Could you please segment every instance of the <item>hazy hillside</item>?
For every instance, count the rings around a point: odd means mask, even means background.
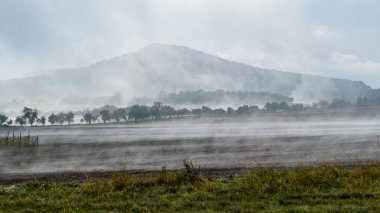
[[[87,97],[110,96],[120,93],[122,101],[126,102],[134,97],[146,96],[151,97],[156,97],[160,91],[167,92],[174,92],[190,90],[200,90],[213,91],[219,89],[231,91],[262,91],[294,97],[296,101],[308,101],[341,97],[353,100],[358,96],[365,94],[371,88],[362,82],[327,78],[284,72],[263,69],[229,61],[222,58],[185,47],[159,44],[154,44],[133,53],[103,61],[84,67],[53,72],[49,74],[27,78],[0,82],[0,93],[1,97],[34,96],[57,99],[61,100],[68,97]]]
[[[241,105],[245,104],[250,105],[264,105],[269,102],[292,102],[293,98],[281,95],[264,92],[258,92],[236,91],[226,91],[222,90],[210,91],[196,90],[198,91],[182,91],[177,93],[159,94],[161,95],[156,99],[168,104],[179,105],[223,105],[234,106],[234,104]]]

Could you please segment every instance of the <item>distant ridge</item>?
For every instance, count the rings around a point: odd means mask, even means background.
[[[38,76],[0,82],[0,93],[1,97],[35,96],[53,98],[61,98],[69,96],[99,96],[119,94],[126,100],[133,97],[144,96],[154,97],[160,92],[174,92],[200,89],[210,91],[219,89],[231,91],[252,91],[276,93],[282,95],[294,97],[296,101],[311,101],[326,100],[334,98],[343,98],[352,100],[367,93],[371,88],[360,81],[345,80],[264,69],[251,66],[223,59],[219,57],[186,47],[163,44],[152,44],[136,52],[105,60],[84,67],[53,72]]]

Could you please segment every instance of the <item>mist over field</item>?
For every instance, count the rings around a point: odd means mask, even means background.
[[[182,160],[187,158],[203,168],[241,168],[260,165],[276,167],[284,166],[311,165],[340,163],[352,165],[359,161],[378,161],[378,156],[380,152],[380,143],[377,135],[380,130],[380,117],[364,116],[351,116],[323,113],[316,115],[306,113],[297,115],[257,115],[241,117],[209,117],[178,120],[162,121],[150,123],[112,124],[89,126],[54,126],[42,128],[31,128],[33,134],[38,135],[40,140],[38,147],[25,147],[17,149],[10,147],[2,147],[0,156],[1,174],[23,173],[42,173],[68,171],[111,171],[125,168],[131,170],[159,170],[163,165],[170,169],[178,169],[182,167]],[[4,135],[8,130],[0,130],[0,135]],[[22,130],[25,136],[30,128]]]
[[[380,0],[81,0],[0,0],[0,212],[380,212]]]
[[[348,166],[360,160],[378,161],[380,126],[380,61],[378,37],[380,36],[378,23],[377,2],[329,1],[208,1],[69,1],[54,2],[45,0],[11,1],[3,0],[0,4],[0,175],[74,171],[116,170],[122,168],[144,170],[156,170],[164,166],[173,169],[181,167],[183,159],[190,159],[198,165],[215,168],[244,167],[252,165],[285,166],[310,165],[339,162]]]

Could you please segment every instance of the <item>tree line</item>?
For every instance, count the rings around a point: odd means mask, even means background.
[[[296,112],[316,109],[356,107],[370,106],[374,104],[370,99],[363,97],[358,97],[356,103],[354,104],[344,99],[334,99],[330,102],[326,101],[321,101],[311,104],[312,105],[283,102],[276,102],[268,103],[261,108],[255,105],[243,105],[236,108],[229,107],[225,109],[221,108],[213,109],[207,106],[203,106],[199,108],[189,109],[185,108],[177,109],[169,105],[165,105],[161,102],[154,102],[151,106],[145,105],[134,105],[130,107],[123,108],[119,108],[112,106],[106,106],[97,110],[87,111],[84,113],[77,113],[77,116],[72,111],[68,112],[54,113],[51,114],[47,117],[43,116],[39,116],[39,111],[25,106],[22,111],[22,115],[16,117],[14,121],[7,116],[0,113],[0,126],[7,126],[16,125],[23,126],[28,125],[32,126],[36,124],[44,126],[48,123],[51,125],[62,125],[66,124],[71,125],[74,121],[74,117],[80,118],[80,123],[92,124],[100,121],[104,123],[114,122],[119,123],[122,121],[131,121],[154,120],[166,119],[175,117],[198,116],[215,116],[247,114],[266,112],[274,113],[287,112]]]
[[[168,94],[161,92],[159,95],[158,99],[166,103],[173,104],[183,105],[187,104],[196,105],[200,105],[204,104],[206,105],[211,104],[236,103],[244,103],[251,104],[249,103],[264,104],[267,102],[292,102],[294,99],[290,97],[278,94],[266,92],[244,91],[227,91],[219,89],[214,91],[205,91],[201,90],[191,91],[184,91],[169,93]]]
[[[0,114],[0,126],[4,126],[7,125],[9,126],[15,123],[21,126],[23,126],[27,124],[29,124],[32,126],[36,123],[40,123],[44,125],[45,125],[46,119],[44,116],[38,117],[38,113],[37,109],[33,109],[26,107],[25,106],[22,112],[22,115],[16,117],[14,121],[6,115]]]

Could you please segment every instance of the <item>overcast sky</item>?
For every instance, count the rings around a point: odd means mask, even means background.
[[[33,75],[52,69],[82,66],[105,58],[109,58],[137,50],[152,43],[165,43],[182,45],[197,49],[229,59],[256,66],[280,70],[343,78],[355,80],[361,80],[374,87],[380,87],[380,1],[376,0],[267,0],[233,0],[228,1],[214,0],[81,0],[0,0],[0,79],[7,79]]]

